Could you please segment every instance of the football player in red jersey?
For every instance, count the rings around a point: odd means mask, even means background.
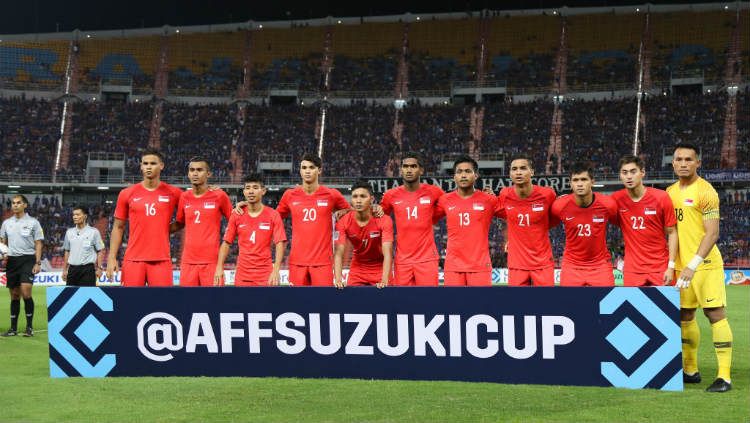
[[[385,192],[380,202],[383,212],[388,215],[392,214],[398,235],[396,245],[394,285],[403,286],[438,286],[439,256],[434,239],[433,220],[438,199],[445,193],[440,187],[420,182],[424,169],[421,158],[417,153],[409,152],[402,155],[401,168],[402,185]]]
[[[358,286],[375,285],[379,288],[387,287],[392,275],[391,268],[392,262],[393,226],[390,216],[375,217],[372,212],[373,195],[371,186],[365,181],[359,181],[352,186],[351,193],[351,201],[354,212],[350,212],[337,221],[334,239],[336,244],[334,262],[334,283],[336,287],[341,288],[345,287],[342,276],[343,260],[347,242],[352,243],[353,251],[349,274],[347,279],[346,286]]]
[[[618,223],[623,234],[625,249],[625,261],[623,273],[624,286],[649,286],[670,284],[673,279],[678,240],[676,228],[676,219],[671,199],[666,191],[644,186],[642,181],[645,176],[644,163],[641,158],[631,155],[626,155],[619,160],[619,174],[625,188],[612,194],[618,208]]]
[[[291,285],[302,286],[333,286],[333,267],[332,263],[333,249],[332,239],[333,225],[333,212],[349,208],[349,204],[339,191],[319,184],[319,179],[322,169],[322,160],[317,156],[307,153],[301,158],[300,169],[302,185],[285,191],[279,203],[277,210],[282,218],[291,217],[292,223],[292,241],[289,259],[289,281]]]
[[[209,190],[208,180],[211,175],[209,163],[205,158],[197,157],[191,159],[188,165],[188,176],[193,188],[182,193],[177,207],[176,222],[177,228],[185,226],[185,233],[180,266],[180,286],[213,286],[214,272],[216,267],[222,217],[229,219],[232,208],[231,202],[228,195],[223,190]]]
[[[231,214],[215,266],[213,281],[214,285],[223,285],[224,279],[224,264],[228,255],[231,244],[238,238],[239,250],[235,276],[235,286],[253,286],[278,285],[280,280],[280,269],[283,259],[286,243],[286,235],[283,222],[277,211],[263,204],[262,199],[267,190],[260,174],[251,174],[244,179],[243,194],[247,203],[243,215]],[[273,262],[271,256],[271,245],[275,250],[275,256]]]
[[[114,215],[115,219],[110,237],[110,244],[106,275],[111,281],[118,268],[117,254],[121,245],[126,221],[129,222],[129,235],[127,247],[123,261],[121,278],[123,286],[173,286],[169,238],[171,221],[182,191],[176,187],[161,181],[160,175],[165,166],[163,155],[156,149],[146,149],[141,156],[140,168],[143,176],[142,182],[127,187],[119,193]]]
[[[551,207],[556,197],[554,190],[532,184],[531,179],[534,173],[532,161],[527,155],[518,155],[511,158],[510,175],[513,185],[502,189],[498,196],[496,216],[506,220],[508,241],[508,285],[513,286],[554,286],[554,266],[549,231],[556,223],[551,223]]]
[[[458,189],[442,196],[438,201],[437,216],[446,216],[448,238],[444,271],[444,286],[491,286],[491,263],[489,253],[489,229],[496,207],[498,197],[475,189],[474,185],[479,175],[477,162],[469,156],[461,156],[454,163],[454,179]]]
[[[553,204],[552,213],[555,218],[563,223],[566,237],[560,280],[560,286],[614,286],[614,279],[610,253],[606,242],[607,223],[617,223],[617,207],[613,199],[605,195],[593,192],[594,177],[592,167],[587,163],[579,162],[573,164],[570,170],[572,194],[559,197]]]

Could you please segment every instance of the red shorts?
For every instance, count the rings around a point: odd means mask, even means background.
[[[624,286],[638,287],[639,286],[663,286],[663,280],[664,272],[640,273],[628,272],[624,272],[623,276],[623,280]]]
[[[400,264],[396,264],[394,268],[395,269],[393,282],[394,286],[438,286],[438,275],[439,271],[438,260],[430,261],[416,263]]]
[[[354,267],[349,269],[346,286],[371,286],[380,282],[382,278],[382,266],[379,270]],[[393,272],[389,277],[389,285],[393,279]]]
[[[560,286],[590,286],[605,287],[614,286],[614,281],[613,270],[610,264],[602,266],[589,268],[575,268],[563,263],[560,278]]]
[[[322,286],[333,287],[333,269],[332,265],[313,266],[297,265],[289,264],[289,284],[295,286]]]
[[[518,269],[508,269],[508,286],[554,286],[554,265],[546,268],[530,270]]]
[[[235,273],[234,284],[236,286],[270,286],[268,280],[273,270],[272,264],[267,266],[260,266],[249,271],[246,268],[243,272],[243,268],[238,268]]]
[[[472,272],[458,272],[444,271],[444,282],[443,286],[492,286],[491,275],[491,271]]]
[[[129,287],[140,287],[144,286],[161,287],[169,287],[174,286],[172,278],[172,265],[170,260],[154,261],[135,261],[123,260],[121,278],[122,286]]]
[[[235,279],[234,284],[234,286],[239,287],[258,287],[269,286],[267,278],[264,280],[239,280]]]
[[[207,286],[213,286],[214,275],[216,268],[216,263],[202,264],[186,264],[180,264],[180,286],[186,287]]]

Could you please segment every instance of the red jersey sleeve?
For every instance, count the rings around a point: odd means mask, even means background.
[[[289,197],[291,192],[293,188],[289,188],[291,189],[286,190],[282,196],[276,209],[282,219],[288,217],[290,213],[289,202]]]
[[[380,220],[381,224],[381,238],[382,242],[394,242],[394,232],[392,219],[388,215],[384,215]]]
[[[446,213],[444,204],[445,200],[445,194],[443,194],[438,200],[436,204],[435,211],[433,215],[433,224],[440,220],[441,218],[445,217]]]
[[[236,230],[237,220],[240,216],[232,213],[229,218],[229,219],[225,233],[223,239],[223,241],[229,244],[233,243],[236,237]]]
[[[664,226],[669,227],[676,226],[677,223],[672,201],[670,197],[665,193],[661,199],[661,210],[662,208]]]
[[[556,226],[560,223],[561,219],[560,218],[560,214],[562,210],[567,199],[567,197],[563,196],[557,198],[552,204],[550,211],[550,227]]]
[[[173,197],[174,197],[175,203],[176,204],[182,196],[183,190],[178,187],[170,185],[170,192]]]
[[[389,190],[384,193],[381,199],[380,204],[381,208],[382,208],[385,215],[389,215],[391,214],[393,209],[392,210],[391,196],[392,191]]]
[[[286,233],[285,229],[284,224],[280,216],[277,212],[272,213],[273,235],[273,242],[276,243],[287,241]]]
[[[545,201],[547,205],[550,209],[555,202],[557,197],[555,191],[550,189],[545,192]],[[560,221],[557,216],[550,212],[549,215],[549,227],[551,228],[556,226],[560,224]]]
[[[506,196],[504,190],[501,190],[497,197],[497,201],[494,212],[494,216],[498,218],[505,219],[508,217],[505,211],[505,200]]]
[[[220,205],[220,211],[223,216],[228,220],[232,213],[233,207],[230,199],[227,193],[221,190]]]
[[[350,209],[350,204],[346,199],[341,193],[341,192],[336,189],[330,189],[333,197],[334,205],[333,210],[335,211],[345,209]]]
[[[616,201],[609,196],[603,196],[602,199],[606,207],[608,214],[608,219],[609,223],[616,225],[618,224],[618,210]]]
[[[114,214],[114,218],[122,220],[128,220],[129,214],[129,205],[128,203],[131,191],[130,186],[119,193],[116,208]]]
[[[431,196],[434,202],[435,201],[436,201],[446,193],[438,186],[436,185],[430,185],[431,189]]]
[[[175,219],[178,223],[183,224],[185,223],[184,206],[185,201],[184,198],[184,194],[180,195],[178,203],[176,215]]]
[[[347,223],[351,220],[347,218],[350,214],[347,214],[337,221],[336,220],[334,237],[335,245],[345,245],[347,242],[347,236],[346,231]]]

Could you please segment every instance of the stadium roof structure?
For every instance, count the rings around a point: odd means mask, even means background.
[[[750,2],[707,2],[701,3],[677,2],[661,2],[664,4],[624,2],[614,2],[618,5],[606,5],[606,2],[550,2],[540,1],[541,8],[507,8],[503,1],[503,8],[483,9],[479,8],[458,12],[406,12],[394,14],[384,14],[389,9],[383,9],[383,14],[370,14],[366,15],[352,14],[337,16],[329,15],[315,18],[295,19],[292,15],[268,19],[258,18],[227,23],[193,24],[182,25],[176,16],[174,21],[167,18],[158,26],[144,27],[147,21],[143,19],[135,22],[117,21],[98,30],[86,29],[102,26],[84,21],[75,29],[57,25],[55,32],[48,32],[56,27],[38,27],[39,31],[24,25],[20,30],[12,31],[17,26],[12,21],[4,22],[7,18],[12,18],[16,13],[6,13],[0,20],[0,28],[7,30],[11,28],[11,33],[0,34],[0,41],[24,41],[69,40],[81,37],[111,38],[132,36],[163,35],[167,32],[176,31],[183,34],[190,33],[222,32],[269,28],[287,28],[298,26],[354,25],[365,23],[392,22],[406,22],[433,19],[459,19],[467,17],[479,17],[484,12],[490,12],[503,16],[561,15],[566,16],[603,13],[626,14],[646,12],[661,13],[684,11],[704,11],[738,9],[750,9]],[[111,14],[119,14],[121,11],[112,11]],[[479,2],[467,2],[468,6]],[[146,4],[143,0],[135,4]],[[511,5],[524,2],[510,2]],[[565,3],[578,6],[564,6]],[[231,13],[227,18],[234,18]],[[175,6],[178,11],[183,9]],[[110,29],[118,27],[124,29]],[[593,3],[598,6],[589,6]]]

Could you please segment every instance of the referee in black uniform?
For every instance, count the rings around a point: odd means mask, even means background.
[[[17,326],[20,309],[20,300],[23,296],[25,313],[27,322],[26,329],[23,335],[27,337],[33,336],[33,328],[34,302],[32,296],[32,288],[35,274],[39,273],[41,266],[43,231],[37,219],[30,216],[25,212],[29,204],[26,197],[20,194],[12,197],[11,206],[13,216],[3,221],[0,230],[0,241],[8,245],[8,258],[6,266],[6,277],[10,295],[10,314],[11,326],[9,330],[0,335],[6,337],[17,335]]]
[[[102,261],[104,245],[100,232],[87,224],[88,212],[82,207],[74,207],[72,216],[75,226],[67,230],[63,243],[64,255],[64,267],[62,278],[68,286],[96,286],[96,282],[102,273]]]

